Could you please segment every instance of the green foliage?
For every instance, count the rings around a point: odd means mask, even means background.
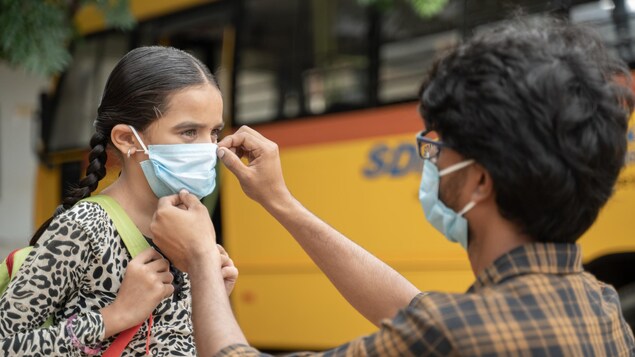
[[[124,29],[132,27],[135,21],[129,10],[129,0],[81,0],[77,1],[61,0],[0,0],[0,59],[4,60],[14,67],[20,67],[32,73],[48,76],[61,72],[66,68],[72,58],[67,47],[77,34],[73,19],[78,9],[82,6],[90,4],[96,5],[103,13],[107,24],[117,28]]]
[[[437,14],[442,11],[447,4],[449,0],[406,0],[421,17],[431,17]],[[361,5],[370,6],[375,6],[382,10],[386,10],[391,8],[397,0],[357,0]]]
[[[420,16],[425,17],[429,17],[433,16],[442,11],[447,4],[449,0],[410,0],[414,9],[418,12]]]
[[[50,74],[62,70],[70,60],[71,57],[66,48],[66,44],[72,35],[72,28],[66,24],[67,19],[65,14],[52,2],[32,0],[21,1],[17,0],[0,0],[0,57],[15,67],[21,66],[30,72],[45,74]]]
[[[83,5],[95,3],[104,15],[106,24],[112,27],[123,30],[132,28],[136,22],[130,11],[129,0],[119,0],[115,1],[105,0],[84,0]]]

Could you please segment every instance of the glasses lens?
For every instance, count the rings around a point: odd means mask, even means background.
[[[432,144],[426,143],[424,143],[421,148],[421,156],[425,159],[435,158],[439,151],[439,150],[438,146]]]
[[[422,158],[427,159],[432,159],[437,157],[439,153],[441,144],[436,133],[437,132],[427,132],[424,136],[420,136],[418,140],[419,148],[419,154]]]

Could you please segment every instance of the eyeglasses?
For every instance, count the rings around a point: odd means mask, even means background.
[[[440,153],[442,148],[446,146],[443,142],[439,140],[438,135],[435,131],[431,130],[424,130],[417,134],[416,139],[417,143],[418,153],[421,158],[425,160],[429,160],[436,161]]]

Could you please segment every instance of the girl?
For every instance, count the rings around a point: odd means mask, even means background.
[[[122,58],[109,76],[94,125],[96,130],[90,141],[91,148],[86,176],[64,200],[61,209],[38,230],[32,240],[34,248],[5,292],[0,298],[0,351],[2,355],[52,355],[79,356],[100,354],[114,339],[117,333],[142,322],[153,312],[153,320],[145,322],[123,352],[123,356],[143,356],[149,350],[153,356],[196,356],[192,331],[190,286],[187,275],[170,266],[159,254],[149,249],[132,260],[109,215],[96,203],[78,201],[91,195],[106,172],[107,147],[121,160],[122,170],[117,180],[100,193],[112,198],[121,206],[143,235],[152,238],[149,226],[159,198],[186,189],[200,198],[212,192],[215,182],[216,143],[222,127],[223,102],[218,87],[208,68],[191,55],[173,48],[143,47],[131,51]],[[226,255],[224,266],[227,291],[231,291],[238,272]],[[55,322],[49,327],[39,328],[50,315]]]

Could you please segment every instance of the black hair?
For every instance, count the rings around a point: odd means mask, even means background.
[[[216,81],[207,67],[192,55],[172,47],[149,46],[136,48],[127,53],[116,65],[108,78],[94,124],[95,132],[90,140],[91,150],[88,157],[88,164],[85,177],[63,198],[61,207],[56,210],[56,215],[73,206],[78,201],[89,196],[97,187],[99,182],[106,174],[107,147],[111,142],[111,131],[114,126],[120,124],[128,124],[141,131],[167,111],[170,97],[177,92],[190,87],[211,84],[218,88]],[[30,244],[35,244],[55,216],[55,214],[39,228],[31,239]]]
[[[628,119],[633,107],[629,69],[624,63],[608,54],[599,37],[589,29],[550,18],[533,20],[516,19],[476,35],[437,61],[420,89],[420,111],[427,128],[436,130],[447,145],[466,157],[474,159],[488,171],[492,178],[498,209],[503,217],[517,225],[521,232],[540,242],[575,242],[594,222],[601,208],[611,196],[616,180],[625,161]]]

